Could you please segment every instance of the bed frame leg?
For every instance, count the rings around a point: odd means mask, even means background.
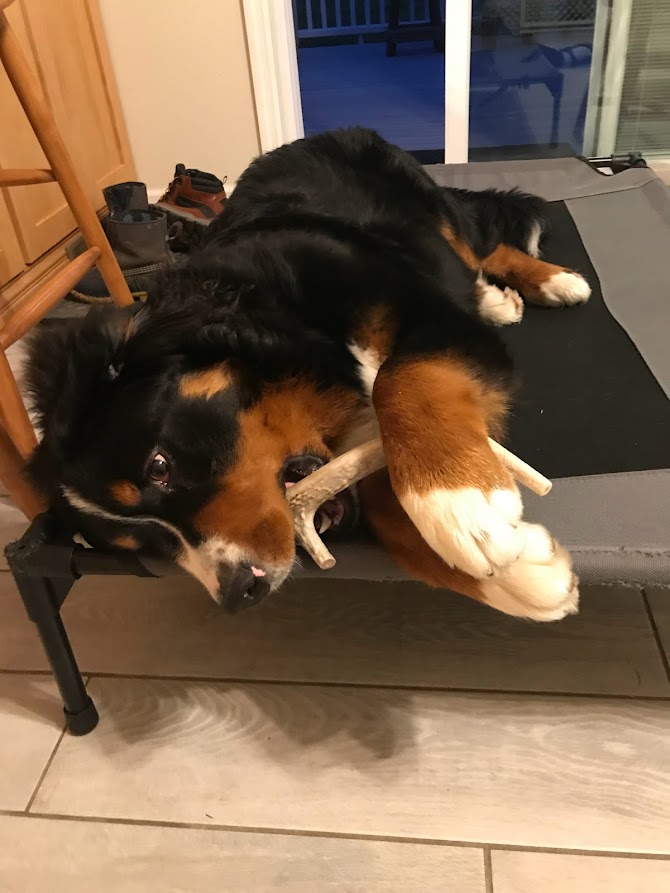
[[[66,723],[69,732],[75,735],[86,735],[96,727],[99,718],[96,707],[87,692],[60,615],[58,602],[49,580],[42,578],[32,578],[15,575],[15,580],[29,617],[35,624],[62,698]]]
[[[7,561],[29,617],[36,627],[62,698],[67,729],[74,735],[86,735],[96,727],[99,717],[95,706],[87,692],[60,615],[60,608],[77,578],[70,566],[70,551],[62,547],[50,548],[46,516],[38,516],[19,542],[8,544],[5,550]],[[49,567],[55,572],[53,576],[48,575]]]

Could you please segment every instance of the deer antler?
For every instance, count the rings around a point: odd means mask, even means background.
[[[360,480],[385,466],[386,462],[381,440],[376,439],[356,447],[336,458],[291,487],[287,492],[287,498],[293,513],[296,538],[321,569],[330,569],[336,564],[335,560],[318,535],[314,525],[314,515],[320,506]],[[495,441],[489,438],[489,444],[503,464],[507,466],[515,479],[540,496],[546,495],[552,487],[552,482]]]

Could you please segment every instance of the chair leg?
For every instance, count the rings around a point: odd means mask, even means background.
[[[29,457],[37,443],[37,438],[10,366],[4,351],[0,350],[0,421],[21,455],[25,460]]]
[[[399,26],[400,4],[399,0],[389,0],[388,13],[388,32],[386,43],[386,53],[387,57],[393,57],[396,55],[397,45],[390,35],[397,30]]]
[[[445,48],[444,35],[444,23],[442,19],[441,5],[439,0],[429,0],[429,11],[431,25],[435,27],[438,32],[438,37],[433,42],[434,49],[439,52],[444,52]]]
[[[25,461],[4,428],[0,425],[0,479],[7,488],[10,498],[30,521],[47,507],[41,498],[24,477]]]
[[[118,305],[133,304],[133,298],[98,218],[76,174],[73,163],[60,135],[51,111],[43,95],[40,84],[29,65],[4,12],[0,11],[0,58],[27,117],[48,160],[50,167],[58,182],[88,246],[100,248],[100,257],[97,262],[97,266],[113,300]]]

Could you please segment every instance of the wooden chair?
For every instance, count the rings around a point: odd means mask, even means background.
[[[439,52],[444,52],[444,24],[442,16],[440,0],[429,0],[429,22],[413,24],[414,23],[400,24],[400,0],[388,0],[388,29],[386,33],[386,56],[391,57],[396,56],[397,42],[407,42],[432,40],[434,49]]]
[[[25,462],[36,444],[36,436],[5,353],[10,346],[29,331],[52,307],[65,296],[86,272],[96,265],[116,305],[132,304],[133,299],[95,211],[88,199],[80,182],[37,78],[30,67],[4,12],[14,0],[0,0],[0,59],[50,166],[46,169],[0,170],[0,187],[57,182],[62,190],[87,245],[88,249],[60,271],[28,301],[6,316],[0,331],[0,478],[17,506],[31,519],[44,507],[38,495],[25,480],[23,473]]]

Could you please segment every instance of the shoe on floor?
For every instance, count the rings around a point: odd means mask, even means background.
[[[182,164],[177,163],[174,178],[156,206],[172,217],[206,226],[222,213],[226,199],[224,182],[212,174],[193,169],[188,169]]]
[[[134,298],[145,301],[148,291],[159,273],[177,262],[168,245],[168,219],[164,212],[148,204],[146,187],[144,183],[126,182],[107,187],[103,191],[110,213],[101,223]],[[108,290],[98,271],[94,266],[69,293],[72,299],[86,303],[103,303],[111,301]]]

